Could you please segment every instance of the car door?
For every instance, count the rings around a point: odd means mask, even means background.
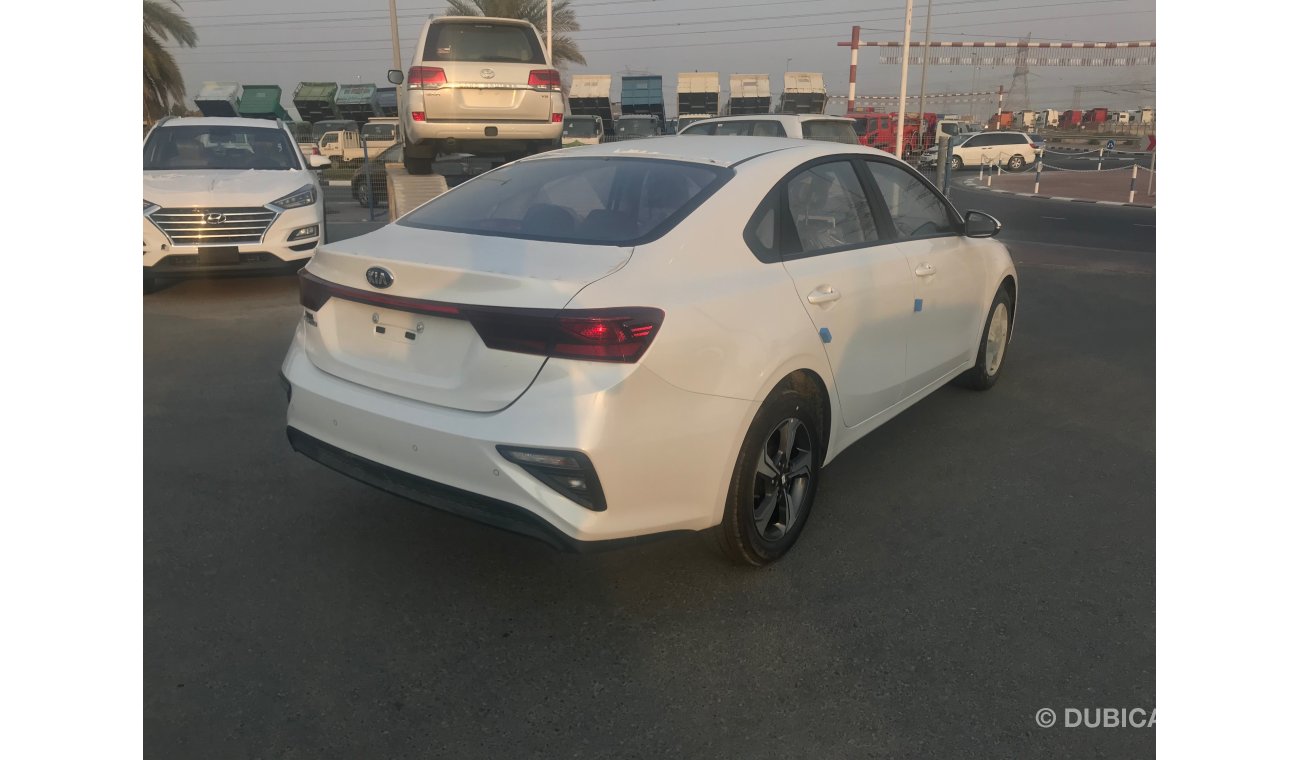
[[[885,159],[862,159],[872,181],[869,188],[886,210],[886,222],[891,226],[896,246],[905,257],[913,279],[914,301],[907,344],[905,396],[918,391],[962,364],[976,347],[974,343],[988,305],[981,302],[980,285],[983,280],[981,259],[968,249],[960,216],[927,181],[908,167]]]
[[[955,154],[959,156],[964,166],[978,166],[983,161],[987,161],[992,139],[992,135],[975,135],[953,150]]]
[[[873,206],[865,190],[861,169],[850,156],[834,156],[816,160],[792,173],[778,185],[756,217],[753,238],[770,241],[792,281],[795,293],[820,336],[832,371],[845,426],[856,425],[891,407],[900,399],[905,381],[907,332],[913,300],[913,277],[907,261],[878,222],[884,211]]]

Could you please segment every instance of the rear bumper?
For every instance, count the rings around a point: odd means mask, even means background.
[[[563,122],[539,121],[518,122],[502,121],[426,121],[420,122],[407,120],[408,138],[411,142],[429,140],[454,139],[462,141],[499,140],[557,140],[562,136]],[[496,135],[488,135],[489,129],[496,129]]]
[[[626,540],[669,532],[699,531],[718,524],[740,442],[758,404],[680,390],[643,367],[549,360],[525,394],[503,410],[489,413],[469,412],[417,402],[346,381],[317,369],[302,349],[303,331],[312,328],[302,323],[281,369],[290,392],[287,423],[293,448],[340,472],[406,498],[571,549],[622,545]],[[588,511],[500,455],[497,445],[574,450],[587,453],[599,478],[608,507],[603,511]]]

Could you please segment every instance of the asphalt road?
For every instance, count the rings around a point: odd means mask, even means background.
[[[299,314],[291,277],[183,282],[144,298],[145,726],[147,758],[493,757],[921,758],[1148,757],[1155,753],[1155,731],[1136,728],[1037,727],[1038,709],[1153,708],[1155,701],[1155,264],[1117,211],[1055,231],[1031,221],[1046,202],[1024,199],[996,209],[981,196],[979,205],[1001,216],[1022,278],[1020,311],[1003,378],[988,394],[946,387],[863,440],[829,466],[801,543],[781,562],[760,572],[727,565],[704,540],[690,537],[592,556],[569,555],[375,491],[292,454],[284,438],[284,399],[275,374]],[[1058,245],[1090,224],[1115,227],[1092,249]]]

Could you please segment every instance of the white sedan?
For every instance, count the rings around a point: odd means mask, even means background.
[[[792,547],[809,519],[821,467],[864,435],[950,381],[985,390],[1000,377],[1018,303],[1017,274],[992,217],[974,210],[964,217],[913,169],[876,149],[807,140],[679,136],[569,149],[520,160],[473,179],[374,233],[323,246],[301,274],[302,318],[281,369],[289,395],[288,436],[295,450],[380,489],[568,548],[605,546],[656,534],[713,529],[729,557],[755,566],[774,561]]]

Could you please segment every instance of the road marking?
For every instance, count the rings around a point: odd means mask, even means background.
[[[1041,218],[1047,219],[1058,220],[1065,220],[1065,218],[1064,217],[1042,216]]]

